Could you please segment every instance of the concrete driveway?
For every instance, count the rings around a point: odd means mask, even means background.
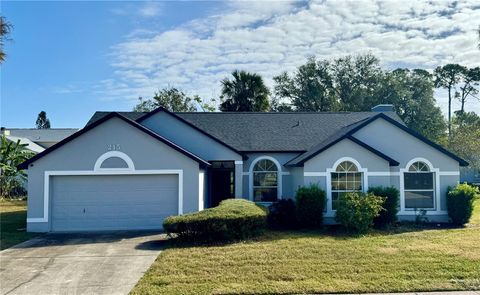
[[[162,241],[163,235],[159,233],[133,232],[115,232],[113,233],[81,234],[48,234],[31,240],[0,252],[0,294],[128,294],[154,261],[162,248]]]

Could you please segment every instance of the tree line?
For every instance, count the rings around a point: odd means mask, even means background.
[[[480,67],[471,68],[457,64],[449,64],[438,67],[431,73],[423,69],[409,69],[399,68],[392,70],[383,69],[378,58],[371,54],[350,55],[330,60],[310,58],[292,73],[283,72],[273,78],[274,86],[270,89],[259,74],[236,70],[232,74],[221,81],[221,93],[219,100],[218,109],[223,112],[309,112],[370,111],[373,106],[380,104],[392,104],[396,112],[408,127],[422,134],[431,140],[448,148],[460,155],[475,166],[480,168],[480,117],[473,112],[467,112],[468,108],[475,103],[479,103]],[[161,106],[173,112],[213,111],[217,108],[215,99],[205,101],[197,95],[192,97],[181,90],[173,87],[167,87],[156,92],[152,98],[145,100],[141,98],[134,111],[149,111]],[[445,119],[435,98],[435,89],[445,89],[448,96],[448,117]],[[460,109],[452,110],[452,100],[460,101]]]

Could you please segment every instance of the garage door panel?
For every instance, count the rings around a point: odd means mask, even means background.
[[[160,229],[165,217],[178,214],[178,175],[93,175],[91,176],[54,176],[52,180],[52,231],[98,230],[135,229]]]

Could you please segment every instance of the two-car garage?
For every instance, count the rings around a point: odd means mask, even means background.
[[[136,175],[50,175],[51,223],[51,231],[85,231],[108,230],[157,229],[161,228],[164,219],[169,216],[178,214],[178,194],[179,174],[155,174],[147,175],[139,174]]]
[[[137,123],[117,113],[110,114],[39,154],[21,164],[21,169],[28,169],[28,193],[27,232],[61,232],[131,230],[161,230],[165,217],[203,210],[204,193],[202,173],[210,164],[204,160]]]

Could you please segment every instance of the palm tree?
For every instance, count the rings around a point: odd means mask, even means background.
[[[0,63],[3,63],[6,55],[3,48],[4,46],[4,42],[9,39],[8,36],[13,28],[11,24],[7,21],[5,17],[1,16],[0,17]]]
[[[261,76],[257,74],[236,70],[232,72],[232,79],[225,78],[222,82],[222,91],[221,100],[223,101],[220,105],[220,110],[226,112],[231,112],[235,111],[240,112],[255,112],[268,111],[270,110],[269,95],[270,93]]]
[[[18,170],[17,166],[32,156],[34,154],[26,148],[27,144],[21,144],[19,139],[17,142],[8,141],[4,134],[1,138],[0,157],[0,196],[3,197],[11,196],[12,192],[24,182],[26,178],[26,173],[22,170]]]

